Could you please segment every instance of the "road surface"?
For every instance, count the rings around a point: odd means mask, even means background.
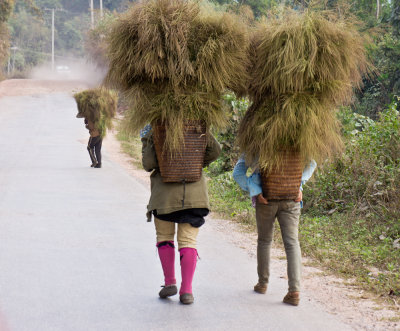
[[[205,224],[199,234],[199,253],[201,257],[194,280],[195,303],[189,306],[181,305],[178,296],[163,301],[157,297],[163,280],[161,268],[156,251],[154,225],[145,222],[145,209],[149,195],[148,188],[107,157],[107,150],[103,148],[103,169],[91,169],[86,146],[88,135],[81,119],[74,118],[77,112],[73,98],[67,94],[45,94],[44,95],[0,97],[0,331],[59,331],[204,330],[351,330],[334,316],[324,312],[304,295],[299,307],[286,306],[281,301],[287,289],[287,280],[272,276],[267,295],[258,295],[251,290],[256,280],[256,262],[241,249],[223,240],[220,234]],[[180,279],[178,260],[176,278]]]

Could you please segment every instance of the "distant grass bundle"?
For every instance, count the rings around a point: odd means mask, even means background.
[[[101,136],[104,137],[107,129],[112,129],[112,120],[116,113],[117,105],[117,95],[115,92],[107,90],[103,88],[96,88],[83,91],[75,94],[74,97],[77,103],[78,109],[77,118],[85,118],[89,121],[93,122],[95,126],[99,131]]]
[[[300,151],[305,163],[309,159],[321,160],[342,147],[338,123],[335,116],[335,108],[339,105],[349,102],[353,93],[353,87],[358,87],[367,68],[367,62],[361,36],[344,22],[327,20],[321,13],[307,12],[305,13],[292,13],[260,24],[252,36],[249,54],[251,64],[249,75],[250,79],[248,92],[252,105],[240,126],[238,140],[241,150],[246,153],[249,163],[259,158],[260,167],[266,170],[280,166],[282,150],[288,149]]]
[[[247,59],[246,47],[248,40],[246,26],[233,15],[226,13],[218,13],[209,8],[201,10],[197,2],[182,0],[150,0],[134,4],[115,24],[109,37],[109,69],[105,83],[124,92],[132,103],[132,107],[126,117],[126,127],[135,132],[148,123],[160,120],[171,126],[167,136],[166,145],[173,151],[182,141],[182,128],[184,120],[203,119],[209,125],[220,127],[226,123],[220,96],[227,88],[241,92],[245,91]]]

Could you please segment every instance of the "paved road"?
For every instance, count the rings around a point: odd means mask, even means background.
[[[74,100],[63,93],[37,96],[7,97],[0,99],[0,331],[57,331],[208,330],[350,330],[348,326],[341,323],[308,300],[304,300],[299,307],[286,306],[280,302],[286,290],[286,279],[272,278],[268,295],[258,295],[251,291],[255,278],[255,262],[243,250],[223,241],[206,223],[199,235],[199,252],[201,256],[194,282],[195,304],[190,306],[179,305],[177,295],[169,300],[159,300],[157,294],[163,277],[156,252],[153,224],[145,223],[145,208],[149,194],[148,189],[107,158],[105,149],[102,169],[90,169],[86,147],[87,133],[81,120],[75,118],[76,111]]]

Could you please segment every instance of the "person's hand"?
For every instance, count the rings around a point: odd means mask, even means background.
[[[302,200],[302,192],[299,188],[299,192],[297,198],[293,201],[297,202],[301,202]]]
[[[257,197],[257,199],[258,203],[267,205],[268,203],[268,202],[263,196],[261,192]]]

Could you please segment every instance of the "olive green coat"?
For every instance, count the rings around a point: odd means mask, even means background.
[[[192,208],[205,208],[210,209],[208,196],[206,180],[203,173],[200,180],[196,182],[184,183],[164,183],[161,176],[154,146],[151,130],[142,139],[142,163],[145,170],[152,173],[150,177],[151,181],[151,194],[149,203],[147,207],[148,222],[151,220],[151,211],[156,210],[158,214],[168,214],[180,210]],[[207,143],[203,167],[209,165],[212,161],[216,160],[221,152],[221,148],[219,144],[210,133],[207,138]]]

